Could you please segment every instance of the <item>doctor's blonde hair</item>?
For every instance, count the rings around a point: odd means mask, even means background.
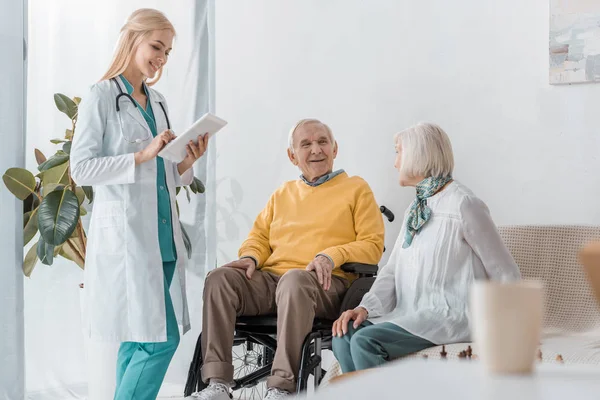
[[[121,29],[119,39],[110,66],[104,75],[101,80],[107,80],[118,76],[124,72],[129,65],[133,58],[134,52],[144,39],[150,35],[153,31],[167,29],[172,31],[175,36],[176,32],[172,24],[163,13],[155,9],[143,8],[135,11],[130,15],[125,24]],[[159,81],[164,67],[161,67],[153,79],[146,82],[147,86],[151,86]]]

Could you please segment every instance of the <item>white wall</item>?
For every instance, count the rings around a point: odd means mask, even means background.
[[[455,177],[473,189],[489,206],[497,224],[599,224],[600,162],[600,85],[556,86],[548,85],[548,0],[473,0],[454,2],[443,0],[377,0],[298,0],[294,1],[260,0],[249,2],[219,0],[216,11],[216,45],[217,113],[231,122],[219,136],[217,175],[220,184],[216,201],[222,206],[219,229],[220,262],[235,257],[237,248],[249,230],[249,223],[265,204],[271,191],[284,181],[298,176],[285,155],[287,131],[299,118],[317,117],[331,125],[341,147],[336,166],[364,177],[371,185],[378,201],[392,209],[399,218],[415,191],[398,187],[393,153],[392,134],[422,119],[438,123],[449,133],[454,147],[456,163]],[[388,250],[400,227],[400,217],[395,223],[386,225]]]
[[[22,223],[22,202],[18,200],[0,182],[0,253],[2,257],[0,264],[0,400],[20,400],[24,398],[25,387],[24,370],[24,355],[23,276],[21,268],[23,254]],[[0,135],[2,142],[0,149],[0,176],[10,167],[24,167],[25,161],[24,153],[25,131],[25,66],[24,41],[26,37],[26,2],[12,0],[0,0],[0,53],[2,57],[0,64],[0,86],[3,90],[0,94]]]

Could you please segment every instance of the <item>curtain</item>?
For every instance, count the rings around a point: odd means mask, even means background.
[[[121,27],[130,13],[138,8],[149,7],[162,10],[173,23],[177,31],[174,47],[162,78],[156,87],[168,100],[173,130],[181,132],[214,106],[211,18],[213,5],[211,1],[181,0],[174,2],[163,0],[131,0],[124,2],[109,0],[94,2],[75,0],[29,0],[29,61],[28,82],[26,163],[29,170],[37,168],[32,149],[37,148],[50,157],[57,149],[50,143],[50,139],[61,138],[71,122],[54,107],[53,93],[62,93],[70,97],[83,95],[89,86],[100,79],[107,68]],[[25,312],[25,348],[27,398],[44,400],[82,398],[88,397],[103,399],[112,397],[117,345],[88,343],[82,335],[79,284],[83,278],[82,271],[73,263],[58,257],[50,268],[39,263],[24,284]],[[169,370],[161,395],[181,394],[199,330],[203,274],[215,263],[214,190],[215,144],[213,140],[206,155],[194,166],[195,174],[208,187],[205,195],[191,195],[189,204],[183,190],[178,197],[182,220],[193,244],[193,254],[188,263],[188,294],[193,331],[183,338]],[[84,226],[89,220],[89,214],[84,219]]]
[[[0,400],[22,399],[24,395],[24,356],[23,275],[21,271],[21,261],[23,256],[21,231],[22,223],[22,204],[0,182],[0,252],[2,259],[0,268]],[[0,65],[0,85],[2,89],[0,96],[0,135],[2,142],[0,149],[0,175],[10,167],[24,167],[25,76],[26,70],[24,39],[26,39],[25,17],[26,5],[23,1],[7,0],[0,0],[0,51],[2,58]]]

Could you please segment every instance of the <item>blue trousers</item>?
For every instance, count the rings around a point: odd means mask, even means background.
[[[343,373],[377,367],[389,361],[436,345],[422,338],[415,336],[398,326],[388,322],[377,324],[365,321],[356,329],[352,328],[354,321],[349,321],[347,334],[339,338],[334,336],[332,346],[334,354],[340,364]]]
[[[180,339],[177,321],[169,291],[170,286],[175,270],[176,262],[164,262],[163,267],[165,279],[164,287],[166,306],[167,330],[167,342],[154,343],[122,342],[119,350],[117,362],[117,381],[114,400],[152,400],[156,399],[171,360],[178,346]]]

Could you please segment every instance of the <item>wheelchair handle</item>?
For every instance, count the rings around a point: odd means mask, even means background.
[[[386,207],[382,205],[380,208],[381,213],[386,216],[389,222],[393,222],[395,218],[395,217],[392,211]]]

